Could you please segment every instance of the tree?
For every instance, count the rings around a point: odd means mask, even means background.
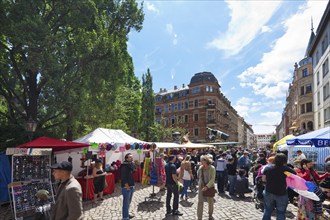
[[[141,116],[141,132],[143,132],[145,141],[153,141],[154,138],[152,137],[151,128],[154,127],[155,123],[155,98],[154,93],[152,87],[152,77],[149,69],[148,67],[147,73],[142,75],[142,95]]]
[[[63,137],[63,130],[69,130],[75,129],[82,132],[86,129],[98,126],[108,120],[109,109],[115,109],[115,101],[120,87],[128,82],[132,77],[132,61],[127,51],[128,34],[132,30],[141,31],[144,17],[141,4],[140,9],[134,0],[121,1],[117,0],[72,0],[68,1],[48,0],[27,0],[23,1],[0,1],[0,96],[4,98],[7,105],[5,110],[0,109],[0,113],[6,120],[8,125],[14,125],[23,128],[29,117],[38,122],[38,131],[51,132],[54,136]]]

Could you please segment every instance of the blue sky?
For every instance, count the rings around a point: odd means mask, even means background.
[[[188,85],[192,76],[196,73],[204,71],[212,72],[218,80],[222,91],[240,115],[244,118],[246,122],[253,125],[253,129],[256,134],[269,133],[275,130],[274,125],[280,122],[290,81],[291,82],[295,62],[299,62],[304,57],[311,30],[311,18],[313,18],[314,29],[315,33],[328,1],[326,0],[294,1],[209,1],[185,0],[187,1],[144,1],[144,8],[145,18],[141,32],[132,32],[129,36],[128,49],[133,59],[135,74],[141,79],[142,74],[149,68],[153,78],[153,88],[156,93],[160,88],[173,89],[175,85],[179,87],[183,84]]]

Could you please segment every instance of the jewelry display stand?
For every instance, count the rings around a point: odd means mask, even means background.
[[[20,220],[36,215],[41,206],[51,206],[55,203],[53,190],[51,180],[51,171],[50,167],[51,163],[51,157],[52,149],[46,148],[33,148],[17,149],[7,149],[7,155],[12,155],[12,171],[11,175],[13,181],[10,185],[10,191],[13,211],[15,219]],[[44,190],[48,191],[48,201],[41,201],[35,196],[39,190]]]

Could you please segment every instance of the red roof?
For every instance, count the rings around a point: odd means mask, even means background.
[[[21,145],[20,145],[15,148],[52,148],[54,152],[55,151],[59,151],[76,148],[86,147],[90,145],[90,144],[67,141],[51,138],[43,136],[43,137],[36,138],[36,139]]]

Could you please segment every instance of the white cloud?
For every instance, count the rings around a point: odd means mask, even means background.
[[[155,5],[149,2],[146,2],[146,6],[147,10],[155,13],[159,14],[159,10],[157,9]]]
[[[232,56],[237,54],[248,44],[256,37],[259,32],[263,30],[265,25],[276,11],[280,5],[282,1],[227,1],[228,6],[231,12],[231,20],[228,25],[228,30],[224,33],[220,33],[219,36],[208,43],[208,47],[215,48],[221,50],[225,50],[226,56]],[[267,13],[262,12],[267,10]]]
[[[274,42],[272,51],[264,54],[260,62],[255,66],[249,68],[240,74],[238,77],[241,82],[240,85],[243,87],[249,87],[253,89],[254,93],[275,99],[285,97],[288,86],[288,82],[292,79],[293,66],[295,62],[299,62],[304,56],[310,34],[309,27],[311,17],[313,15],[314,21],[319,21],[322,15],[326,5],[327,1],[309,1],[308,4],[300,8],[297,13],[290,17],[282,23],[286,31],[286,33]]]
[[[166,30],[170,35],[173,39],[172,38],[172,43],[173,45],[177,45],[178,43],[178,39],[177,35],[174,31],[173,25],[171,24],[166,24]]]
[[[268,26],[262,26],[261,29],[261,33],[271,32],[272,31],[270,27]]]

